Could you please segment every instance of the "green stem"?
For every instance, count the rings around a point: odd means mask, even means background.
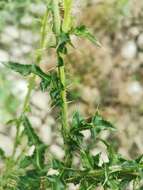
[[[110,166],[108,169],[108,173],[109,175],[118,174],[118,178],[123,179],[124,179],[125,175],[127,177],[129,176],[135,178],[140,177],[141,173],[140,174],[139,168],[142,169],[143,169],[143,165],[142,163],[132,167],[126,166],[125,165],[123,169],[123,167],[119,165],[115,166]],[[87,179],[91,178],[92,180],[94,179],[100,181],[104,181],[105,173],[105,169],[98,169],[96,170],[90,170],[89,173],[86,169],[85,171],[79,170],[75,170],[75,175],[73,175],[73,176],[66,179],[64,180],[67,181],[69,183],[80,182],[82,178],[87,178]],[[69,168],[66,169],[69,170]]]
[[[58,65],[58,72],[60,80],[61,83],[63,87],[61,91],[61,98],[62,102],[61,111],[61,117],[62,127],[64,139],[65,140],[67,132],[68,126],[67,106],[66,93],[66,81],[65,70],[65,66],[63,65]],[[61,33],[61,24],[62,24],[61,20],[60,11],[59,0],[53,0],[52,4],[53,6],[53,12],[54,28],[54,32],[56,36],[57,45],[58,47],[59,41],[59,37]],[[60,59],[58,58],[62,55],[60,55],[60,51],[59,53],[57,49],[57,58]]]
[[[64,12],[64,16],[62,28],[65,33],[69,33],[68,32],[71,28],[72,22],[72,18],[71,14],[72,8],[72,2],[73,4],[72,0],[63,0]]]
[[[16,152],[17,147],[19,143],[19,138],[21,122],[21,118],[23,114],[27,112],[29,103],[30,101],[31,94],[34,87],[34,85],[36,77],[37,76],[33,75],[32,76],[29,80],[28,90],[26,95],[25,98],[22,111],[20,115],[19,119],[16,126],[17,129],[16,134],[14,145],[12,156],[13,158]],[[47,26],[48,12],[47,10],[43,18],[41,28],[41,32],[40,47],[40,51],[38,50],[36,54],[36,61],[35,61],[37,65],[39,65],[41,61],[43,52],[43,48],[44,49],[46,44],[45,43]]]
[[[58,38],[59,34],[60,36],[61,28],[61,21],[60,12],[59,5],[60,1],[58,0],[53,0],[52,3],[53,9],[53,13],[54,27],[54,32],[57,38]]]
[[[67,105],[66,92],[66,82],[65,71],[65,67],[63,66],[61,66],[58,68],[60,80],[62,85],[63,85],[63,89],[61,91],[62,107],[60,108],[62,108],[61,113],[62,111],[62,120],[63,132],[66,139],[66,135],[68,128],[68,113],[67,109],[68,109]]]
[[[62,133],[64,141],[65,151],[65,165],[69,167],[71,166],[72,162],[72,155],[69,147],[67,143],[68,137],[69,126],[68,123],[68,108],[66,94],[66,81],[65,66],[63,58],[63,55],[58,48],[58,47],[60,43],[60,36],[63,31],[62,30],[62,19],[63,19],[65,26],[67,32],[68,30],[69,25],[67,24],[66,23],[64,18],[61,18],[60,14],[60,10],[61,8],[59,4],[59,0],[53,0],[53,13],[54,27],[54,31],[56,38],[57,46],[57,50],[58,68],[58,73],[60,81],[61,85],[62,83],[62,88],[60,92],[62,105],[61,106],[61,115]],[[62,59],[62,63],[61,65],[61,61]],[[69,22],[68,19],[67,21]]]
[[[28,107],[27,106],[29,105],[29,101],[31,96],[32,91],[34,87],[35,80],[36,76],[34,75],[32,75],[32,76],[29,80],[28,90],[25,98],[23,106],[22,113],[21,115],[25,113],[26,112],[27,112]]]

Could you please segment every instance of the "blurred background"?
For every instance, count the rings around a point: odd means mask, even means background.
[[[139,0],[76,0],[73,9],[73,13],[79,24],[83,23],[88,26],[103,46],[99,48],[93,46],[89,41],[73,39],[76,47],[70,50],[66,60],[68,84],[69,84],[67,96],[69,102],[72,101],[69,105],[69,116],[74,110],[79,110],[84,116],[88,117],[94,114],[97,109],[110,121],[115,125],[118,131],[114,133],[105,133],[104,137],[112,141],[119,152],[128,158],[134,158],[143,152],[143,58],[143,1]],[[40,24],[40,18],[44,13],[46,9],[46,1],[36,0],[0,0],[0,62],[9,60],[19,62],[25,64],[29,64],[34,63],[35,57],[35,51],[38,47]],[[15,134],[15,127],[6,125],[6,121],[15,117],[20,113],[22,102],[25,96],[27,89],[27,81],[18,74],[6,69],[0,63],[0,147],[6,150],[6,154],[10,154],[12,150],[12,144]],[[31,102],[31,107],[30,120],[34,127],[45,142],[50,145],[50,149],[58,158],[63,157],[64,153],[61,147],[62,141],[57,128],[57,115],[56,110],[50,108],[50,100],[48,92],[42,93],[37,87],[32,95]],[[54,67],[55,63],[55,57],[53,53],[47,49],[43,54],[43,59],[40,66],[46,71]],[[85,137],[89,139],[89,134],[85,132]]]

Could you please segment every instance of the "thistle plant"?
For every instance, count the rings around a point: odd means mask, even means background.
[[[124,158],[116,152],[110,143],[105,140],[100,138],[100,134],[105,130],[115,131],[115,129],[113,125],[102,117],[98,110],[94,115],[87,119],[81,116],[79,112],[75,111],[72,116],[68,116],[68,103],[66,94],[67,90],[66,70],[65,57],[68,53],[68,48],[74,48],[74,44],[72,44],[71,38],[72,34],[78,37],[87,39],[97,46],[101,45],[84,25],[76,26],[72,13],[73,0],[49,0],[47,3],[47,9],[41,23],[41,36],[39,48],[36,52],[35,64],[22,64],[10,61],[3,63],[7,68],[19,73],[28,79],[28,90],[21,113],[15,118],[7,122],[8,125],[15,125],[16,129],[16,134],[13,148],[13,152],[11,156],[6,156],[4,150],[0,149],[0,159],[4,162],[0,178],[0,190],[46,190],[50,189],[55,190],[68,190],[71,183],[75,185],[76,189],[81,190],[93,190],[102,187],[103,189],[122,190],[126,189],[131,182],[133,185],[133,189],[140,190],[143,188],[141,183],[143,178],[143,157],[141,156],[134,160],[128,160]],[[49,148],[38,136],[31,124],[28,118],[31,109],[30,102],[31,94],[36,85],[35,79],[40,77],[40,88],[43,92],[48,91],[52,101],[52,106],[57,107],[61,125],[60,131],[63,138],[63,144],[65,155],[62,160],[57,159],[52,156],[48,159],[49,152]],[[53,34],[55,39],[55,44],[49,47],[55,50],[55,55],[57,58],[56,69],[47,73],[42,70],[40,64],[43,56],[43,52],[47,47],[47,28],[51,28]],[[91,143],[95,148],[98,142],[101,142],[106,148],[106,152],[108,156],[108,162],[103,161],[100,153],[93,155],[91,151]],[[92,138],[90,144],[85,141],[83,133],[84,130],[89,130]],[[20,152],[16,152],[25,140],[25,137],[27,139],[26,144]],[[33,149],[32,155],[27,155],[27,151],[31,148]],[[73,162],[75,157],[79,159],[79,165]],[[49,172],[52,168],[53,172],[52,174]],[[52,22],[47,21],[52,20]]]

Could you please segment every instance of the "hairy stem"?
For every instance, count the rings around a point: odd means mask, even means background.
[[[67,105],[66,92],[66,82],[65,78],[66,80],[65,73],[65,68],[64,66],[60,66],[58,70],[59,70],[59,74],[61,82],[63,86],[63,89],[61,91],[61,98],[63,103],[62,106],[62,111],[61,109],[62,113],[62,122],[63,130],[65,131],[63,131],[65,136],[67,135],[65,134],[68,129],[68,118],[67,113],[68,113],[67,109]]]
[[[61,111],[61,117],[62,127],[64,139],[65,141],[67,131],[68,129],[67,108],[66,91],[66,84],[65,69],[64,62],[63,65],[58,65],[58,72],[61,84],[62,84],[63,88],[61,90],[61,98],[62,102]],[[61,20],[60,11],[59,0],[53,0],[53,12],[54,28],[54,32],[56,36],[57,45],[58,47],[59,42],[59,38],[61,31],[61,22],[62,24]],[[60,54],[57,49],[57,58],[59,59],[61,55]]]
[[[57,38],[57,42],[58,40],[58,36],[60,35],[61,29],[61,21],[60,12],[59,5],[60,1],[58,0],[53,0],[52,3],[53,9],[53,13],[54,27],[54,31]]]
[[[68,137],[68,132],[69,128],[68,121],[68,110],[66,94],[66,77],[64,60],[63,55],[58,48],[59,48],[60,40],[60,35],[61,35],[63,31],[62,30],[62,19],[63,19],[60,15],[60,10],[61,8],[58,0],[53,0],[53,12],[54,28],[54,32],[56,37],[57,45],[57,50],[58,68],[58,73],[60,81],[60,82],[62,85],[62,89],[59,90],[61,90],[60,93],[62,105],[61,106],[61,115],[62,133],[64,141],[65,151],[65,165],[69,167],[71,166],[72,161],[72,157],[71,152],[67,143]],[[65,25],[66,27],[67,29],[67,25]],[[62,63],[61,65],[61,61],[62,59]],[[66,47],[66,44],[65,45]]]
[[[118,178],[122,179],[123,178],[125,177],[123,176],[129,176],[133,178],[135,178],[140,177],[140,173],[139,168],[142,169],[143,169],[143,165],[142,163],[135,166],[131,166],[133,167],[127,166],[125,166],[123,167],[119,165],[115,166],[110,166],[108,169],[108,175],[109,175],[117,174],[118,172]],[[100,181],[104,181],[105,175],[105,169],[103,168],[104,169],[90,170],[91,171],[84,170],[86,171],[75,170],[75,175],[73,175],[73,176],[66,179],[65,180],[70,183],[79,182],[80,182],[82,178],[89,178],[93,180],[93,179],[102,182]],[[68,170],[70,169],[68,168],[67,168]]]
[[[62,28],[65,33],[66,33],[70,30],[72,22],[71,9],[72,11],[72,0],[63,0],[64,12],[64,16]]]

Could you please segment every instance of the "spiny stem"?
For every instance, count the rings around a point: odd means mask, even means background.
[[[62,127],[64,139],[65,141],[67,131],[68,129],[67,108],[66,91],[66,81],[65,70],[65,66],[63,65],[58,65],[58,72],[60,81],[63,87],[61,90],[61,98],[62,102],[61,111],[61,117]],[[61,23],[60,8],[59,3],[61,2],[58,0],[53,0],[52,4],[53,6],[53,14],[54,28],[54,32],[56,36],[57,45],[58,47],[59,41],[59,37],[61,33]],[[60,56],[61,56],[59,52],[58,51],[57,49],[57,58],[58,60]]]
[[[72,2],[73,4],[72,0],[63,0],[64,14],[63,23],[62,28],[65,33],[66,33],[70,30],[72,22],[72,18],[71,14],[72,8]]]
[[[64,61],[62,53],[58,50],[58,46],[60,42],[60,35],[62,32],[62,19],[60,15],[60,8],[59,0],[53,0],[53,14],[54,28],[54,32],[56,37],[57,47],[57,51],[58,69],[58,73],[60,81],[60,82],[62,85],[62,89],[60,89],[61,103],[62,101],[61,110],[61,115],[62,133],[64,141],[65,151],[65,164],[66,166],[70,166],[71,164],[71,160],[72,156],[70,152],[69,147],[67,144],[68,132],[69,128],[68,123],[68,109],[66,95],[66,81],[65,68]],[[59,64],[59,60],[61,60],[62,58],[62,64]]]
[[[26,95],[25,98],[21,114],[20,115],[19,119],[16,126],[17,132],[16,130],[16,135],[14,145],[12,156],[12,158],[13,158],[16,152],[17,147],[19,143],[19,137],[21,122],[21,117],[26,111],[27,113],[28,106],[29,104],[32,91],[33,90],[36,77],[35,75],[32,75],[30,79],[29,80],[28,90]],[[47,24],[48,14],[48,10],[47,10],[43,18],[41,27],[41,31],[40,46],[40,50],[36,55],[36,59],[35,64],[39,65],[41,61],[42,57],[42,50],[44,49],[45,45],[46,34],[47,26],[46,28]]]
[[[103,168],[104,169],[91,170],[88,172],[87,170],[83,171],[81,170],[77,170],[75,171],[75,175],[64,180],[70,183],[75,182],[80,181],[82,180],[80,179],[84,177],[89,178],[95,179],[94,178],[98,180],[103,179],[105,174],[105,169]],[[131,167],[127,166],[122,167],[122,166],[119,165],[115,166],[111,166],[108,168],[108,172],[109,176],[110,174],[114,175],[112,174],[117,173],[119,174],[119,178],[125,175],[127,176],[131,176],[136,178],[140,176],[140,173],[139,168],[142,169],[143,169],[143,164],[141,163],[142,164],[138,164],[138,166]],[[68,168],[67,168],[68,170],[70,169]]]
[[[56,37],[57,35],[57,40],[59,35],[60,35],[61,29],[61,19],[60,15],[59,2],[60,4],[59,0],[53,0],[52,4],[53,8],[53,14],[54,26],[54,30]]]
[[[63,66],[61,66],[58,68],[60,80],[63,86],[63,89],[61,91],[62,107],[62,122],[64,133],[66,133],[66,132],[68,128],[68,117],[67,113],[68,115],[67,106],[66,91],[66,82],[65,78],[66,80],[65,73],[65,67]],[[63,134],[65,135],[67,134]]]

